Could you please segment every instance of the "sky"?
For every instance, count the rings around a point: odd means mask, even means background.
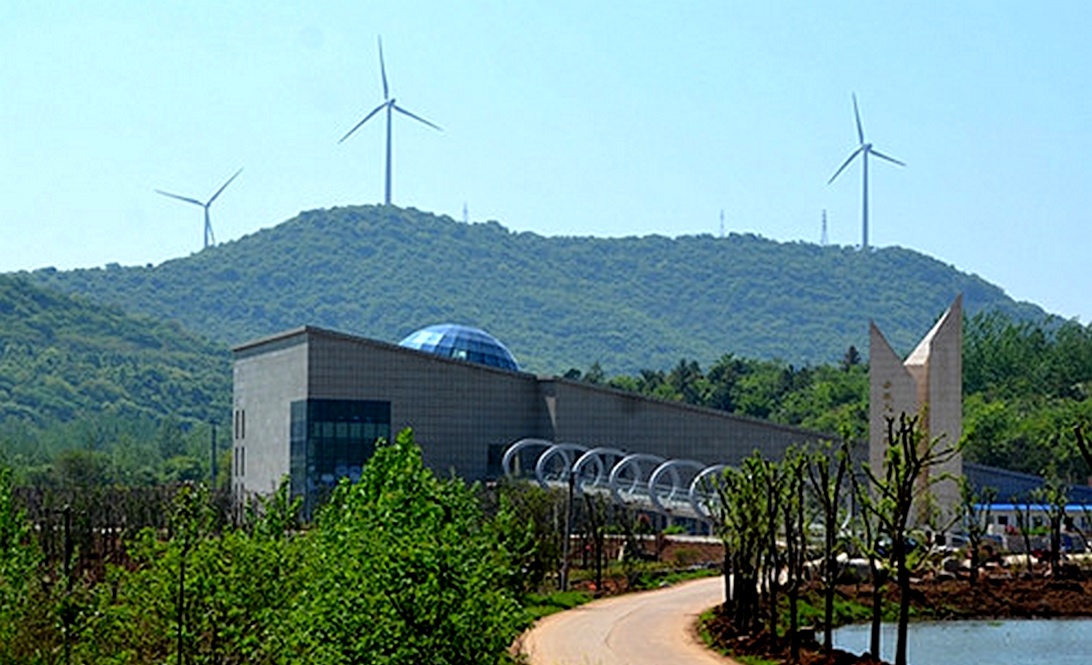
[[[380,113],[340,145],[338,140],[383,100],[376,39],[382,36],[388,82],[398,105],[442,127],[440,131],[395,115],[393,203],[406,207],[551,236],[714,235],[725,233],[751,233],[782,242],[821,242],[824,210],[830,244],[855,246],[861,242],[861,169],[855,162],[831,185],[827,181],[858,144],[851,95],[856,93],[867,140],[906,167],[870,160],[870,243],[875,247],[899,246],[928,254],[1063,317],[1092,322],[1086,279],[1092,270],[1092,3],[991,0],[913,2],[501,1],[204,2],[0,0],[0,271],[155,264],[202,250],[202,209],[154,193],[158,189],[206,201],[239,167],[245,169],[211,206],[216,240],[231,241],[290,219],[303,210],[383,202],[385,120]]]

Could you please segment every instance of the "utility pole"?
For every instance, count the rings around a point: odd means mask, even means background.
[[[572,467],[570,466],[568,477],[568,488],[563,547],[560,586],[560,591],[567,591],[568,587],[570,562],[570,546],[572,527],[574,503],[574,491],[575,477]]]
[[[210,492],[215,492],[216,487],[217,471],[217,430],[215,422],[210,422],[210,479],[209,486]]]

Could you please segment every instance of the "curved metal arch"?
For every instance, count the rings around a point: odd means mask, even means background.
[[[722,464],[707,467],[696,475],[689,486],[688,499],[692,508],[697,516],[707,521],[711,521],[713,517],[712,513],[709,509],[707,504],[713,500],[719,500],[719,496],[714,496],[703,490],[701,486],[709,476],[722,474],[729,466]],[[703,492],[705,496],[700,496]]]
[[[545,439],[525,438],[517,441],[509,446],[502,457],[501,466],[503,474],[507,476],[517,475],[512,467],[512,462],[522,450],[533,447],[541,447],[545,450],[554,445],[554,443]]]
[[[658,487],[660,478],[665,474],[670,474],[671,484],[669,492],[664,500],[669,501],[677,500],[676,495],[680,493],[683,489],[680,484],[679,468],[688,468],[700,472],[708,466],[695,460],[679,459],[669,459],[657,466],[650,476],[647,484],[649,497],[653,505],[661,512],[670,514],[672,512],[663,504]]]
[[[542,487],[573,477],[575,491],[582,492],[589,489],[609,491],[613,500],[620,504],[642,503],[647,508],[666,514],[676,514],[688,504],[694,516],[707,522],[716,521],[711,507],[721,500],[711,485],[711,478],[729,468],[726,464],[709,465],[689,459],[666,459],[657,455],[641,453],[628,453],[621,449],[602,446],[592,448],[572,442],[555,443],[544,439],[526,438],[513,443],[504,453],[501,464],[503,472],[510,476],[515,475],[514,463],[522,451],[533,448],[540,448],[534,467],[535,478]],[[697,472],[687,486],[680,471],[685,469]],[[563,467],[553,475],[549,473],[551,464],[558,456]],[[681,493],[686,489],[685,499]]]
[[[623,459],[627,454],[624,450],[608,447],[595,447],[587,451],[577,459],[572,468],[576,478],[576,486],[578,490],[582,491],[585,485],[590,483],[585,482],[583,472],[585,466],[592,465],[595,470],[595,476],[590,482],[591,487],[609,487],[610,470],[613,469],[614,464],[607,465],[607,460],[611,458]]]
[[[621,496],[623,490],[618,486],[621,475],[626,469],[632,467],[636,469],[633,480],[628,490],[630,494],[635,494],[638,487],[644,484],[647,490],[647,483],[642,483],[641,462],[650,462],[658,465],[664,462],[664,458],[657,455],[641,453],[633,453],[626,456],[612,468],[609,480],[611,494],[615,501],[621,504],[630,503]]]
[[[588,450],[587,446],[581,444],[571,443],[558,443],[553,445],[540,455],[535,467],[535,475],[540,485],[544,488],[548,487],[548,481],[545,474],[548,461],[555,455],[560,455],[564,461],[565,470],[560,479],[567,479],[572,472],[574,461],[571,452],[578,452],[582,454]]]

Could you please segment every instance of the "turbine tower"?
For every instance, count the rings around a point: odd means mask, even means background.
[[[215,245],[215,239],[210,219],[209,209],[211,205],[233,180],[244,170],[241,167],[237,172],[228,179],[206,202],[156,189],[155,191],[160,194],[169,197],[202,207],[204,210],[204,248],[206,249],[211,245]]]
[[[866,143],[855,94],[853,94],[853,101],[859,144],[858,148],[854,151],[828,181],[828,185],[832,183],[851,162],[860,154],[862,158],[863,185],[862,190],[862,250],[867,250],[869,246],[868,201],[868,159],[870,154],[900,166],[906,166],[903,162],[886,155],[874,149],[872,143]]]
[[[380,111],[386,109],[386,138],[385,205],[391,205],[392,164],[392,113],[396,111],[435,129],[442,132],[440,127],[429,121],[397,105],[395,98],[390,97],[383,56],[381,37],[378,42],[384,101],[369,113],[339,140],[339,144],[343,142],[357,130]]]

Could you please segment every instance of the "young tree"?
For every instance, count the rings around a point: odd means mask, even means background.
[[[899,416],[897,431],[894,418],[887,417],[887,446],[884,462],[884,478],[877,477],[870,468],[866,468],[874,492],[890,505],[891,509],[884,527],[889,533],[891,540],[890,560],[895,571],[900,596],[895,657],[895,665],[907,665],[907,633],[910,611],[911,571],[909,560],[912,547],[910,536],[914,508],[917,502],[926,501],[932,486],[947,479],[930,475],[929,471],[945,463],[958,452],[957,448],[944,445],[942,437],[927,439],[918,427],[918,416],[910,417],[904,413]]]
[[[997,490],[992,487],[986,487],[978,492],[965,476],[960,478],[960,516],[964,531],[967,536],[970,558],[970,574],[969,579],[972,586],[977,584],[980,565],[980,557],[983,539],[986,534],[992,511],[991,507],[997,496]]]
[[[1061,534],[1064,523],[1066,506],[1068,502],[1068,486],[1058,478],[1055,472],[1049,472],[1045,484],[1032,492],[1032,499],[1043,506],[1047,516],[1048,530],[1050,542],[1049,559],[1050,571],[1052,578],[1057,579],[1059,574],[1061,555]]]
[[[1033,575],[1033,569],[1031,539],[1031,528],[1032,519],[1031,514],[1033,510],[1031,503],[1026,501],[1022,504],[1015,504],[1015,508],[1017,527],[1021,533],[1025,548],[1026,562],[1026,577],[1030,579]]]
[[[715,488],[718,496],[719,519],[715,528],[725,547],[725,555],[729,562],[726,568],[726,605],[736,629],[742,632],[756,632],[761,628],[760,601],[760,577],[765,559],[766,547],[771,520],[766,508],[766,497],[761,480],[765,472],[765,462],[757,452],[741,462],[740,467],[728,467],[717,480]]]
[[[837,554],[836,541],[838,536],[839,522],[843,512],[841,497],[850,462],[848,442],[836,447],[828,441],[807,460],[806,466],[813,496],[817,499],[821,513],[824,530],[823,557],[824,605],[824,650],[829,654],[833,649],[833,622],[835,585],[837,574]]]
[[[801,646],[798,611],[800,594],[803,584],[804,569],[807,557],[808,537],[806,524],[810,523],[805,495],[807,473],[811,460],[809,455],[798,449],[792,447],[781,464],[783,484],[781,509],[783,536],[785,551],[786,592],[789,602],[789,621],[790,659],[792,663],[799,663]]]
[[[292,642],[284,657],[324,665],[329,663],[382,662],[388,665],[500,663],[524,618],[509,586],[511,558],[492,523],[482,513],[473,491],[456,478],[439,479],[426,467],[410,430],[405,430],[392,443],[378,445],[356,485],[343,480],[321,513],[307,544],[304,571],[305,587],[293,608],[290,623]]]
[[[860,509],[857,518],[859,530],[855,530],[855,545],[868,560],[872,593],[869,652],[876,658],[880,657],[881,631],[883,616],[883,599],[889,577],[889,570],[884,562],[884,548],[882,544],[883,525],[890,521],[891,501],[870,491],[866,473],[864,478],[856,474],[850,474],[855,499]]]

